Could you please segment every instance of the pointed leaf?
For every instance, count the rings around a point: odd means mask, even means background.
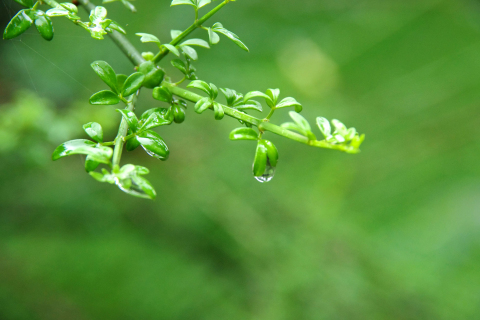
[[[217,22],[217,23],[214,24],[211,29],[216,32],[220,33],[226,36],[230,39],[241,48],[246,51],[248,52],[249,50],[245,45],[239,38],[237,35],[230,31],[224,28],[222,24]]]

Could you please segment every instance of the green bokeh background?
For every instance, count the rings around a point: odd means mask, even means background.
[[[130,64],[109,39],[97,41],[61,17],[54,20],[56,35],[52,42],[43,41],[33,28],[16,40],[0,41],[0,298],[0,319],[196,319],[256,319],[266,320],[315,319],[478,319],[480,312],[480,111],[480,4],[474,0],[403,0],[239,0],[228,5],[206,25],[219,21],[240,36],[250,49],[249,55],[224,38],[210,50],[199,49],[198,74],[201,79],[244,92],[280,87],[284,96],[295,96],[304,106],[303,115],[313,123],[316,116],[337,118],[368,136],[358,156],[316,149],[269,134],[281,154],[275,178],[268,185],[255,182],[251,172],[255,143],[228,141],[228,132],[239,125],[235,119],[214,120],[211,113],[197,115],[189,107],[186,123],[158,129],[171,149],[170,160],[161,163],[138,150],[124,156],[123,161],[150,167],[149,179],[159,192],[156,202],[132,198],[112,186],[96,182],[84,172],[81,156],[50,162],[52,149],[67,139],[85,138],[80,126],[89,121],[101,122],[109,138],[113,138],[121,116],[111,107],[89,106],[88,96],[105,87],[88,65],[95,60],[107,60],[119,74],[133,71]],[[169,29],[184,29],[192,22],[192,7],[169,8],[168,0],[137,0],[138,14],[131,14],[118,3],[108,5],[109,15],[128,29],[128,37],[141,51],[155,50],[153,45],[141,45],[134,32],[147,32],[169,41]],[[0,0],[1,30],[19,6],[11,0]],[[140,100],[139,111],[159,104],[147,96]],[[272,120],[279,123],[287,121],[287,112],[278,112]],[[207,34],[197,31],[195,35],[205,39]],[[180,76],[167,66],[174,78]]]

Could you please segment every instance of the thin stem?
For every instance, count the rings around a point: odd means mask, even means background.
[[[274,113],[276,109],[274,107],[272,108],[271,109],[268,115],[267,114],[266,118],[264,119],[268,121]]]
[[[184,31],[178,36],[170,42],[171,45],[176,46],[185,38],[191,33],[199,27],[210,18],[224,6],[232,0],[225,0],[201,18],[196,20],[191,26]],[[153,60],[156,64],[163,59],[170,51],[164,47],[160,51],[154,58]]]
[[[115,144],[112,162],[113,168],[116,171],[119,167],[122,153],[125,142],[125,138],[128,132],[128,124],[126,120],[122,117],[122,119],[117,136],[115,139]],[[135,104],[139,92],[138,90],[137,94],[133,95],[131,99],[129,100],[125,109],[133,112],[135,108]]]

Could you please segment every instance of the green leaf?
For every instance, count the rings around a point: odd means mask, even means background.
[[[126,35],[126,31],[118,24],[114,21],[110,21],[110,25],[109,23],[108,28],[115,30],[125,35]],[[111,32],[111,30],[107,30],[110,32]]]
[[[246,110],[250,109],[255,110],[261,112],[263,111],[262,107],[260,103],[254,100],[249,100],[241,104],[235,105],[235,108],[239,110]]]
[[[87,172],[91,172],[95,170],[100,164],[100,162],[98,162],[92,159],[92,158],[89,154],[86,158],[85,163],[85,169]]]
[[[177,30],[171,30],[171,36],[172,40],[176,38],[183,33],[181,32],[183,31]]]
[[[295,100],[295,99],[291,97],[287,97],[287,98],[282,99],[278,105],[276,105],[277,110],[278,109],[281,108],[290,107],[294,107],[296,112],[298,113],[302,111],[302,105]]]
[[[197,0],[197,7],[200,8],[201,8],[211,3],[211,0]]]
[[[210,96],[212,100],[216,99],[218,95],[218,88],[212,83],[209,84],[210,92]]]
[[[293,111],[290,111],[289,114],[290,116],[299,127],[306,131],[311,131],[311,129],[310,125],[306,119],[304,117],[297,113]]]
[[[152,89],[160,84],[163,80],[165,76],[165,72],[161,69],[156,66],[152,61],[146,61],[139,66],[138,71],[144,74],[145,75],[145,79],[143,85],[144,87]]]
[[[29,8],[33,7],[34,3],[34,1],[32,0],[14,0],[18,3],[26,7],[30,7]]]
[[[60,3],[60,6],[72,13],[78,13],[78,9],[77,6],[72,3],[64,2],[66,3]],[[59,6],[58,8],[60,8]]]
[[[215,102],[213,104],[214,112],[214,116],[216,120],[220,120],[223,119],[225,114],[224,111],[223,107],[219,104]]]
[[[352,140],[350,145],[355,148],[359,148],[360,146],[363,142],[365,138],[365,134],[362,134],[360,137],[357,133]]]
[[[211,107],[213,103],[209,98],[206,97],[201,99],[196,103],[194,108],[195,112],[200,114],[204,112],[206,110]]]
[[[143,124],[141,130],[151,129],[159,126],[172,124],[174,118],[173,114],[167,109],[160,108],[156,108],[152,109],[146,111],[142,116],[142,120]]]
[[[207,29],[208,32],[210,44],[213,44],[211,45],[217,44],[220,40],[220,38],[216,32],[215,32],[210,28]]]
[[[94,10],[91,11],[91,16],[93,13],[94,19],[97,19],[102,20],[106,19],[107,15],[107,9],[101,6],[96,6]]]
[[[20,10],[11,20],[7,26],[5,30],[3,35],[3,39],[7,40],[12,39],[18,36],[23,33],[32,25],[33,21],[31,17],[27,14],[31,11],[29,10]]]
[[[137,132],[139,126],[139,122],[134,112],[131,111],[126,109],[117,109],[116,111],[120,112],[122,115],[122,116],[128,124],[130,130],[135,133],[136,132]]]
[[[123,90],[124,84],[128,77],[126,75],[122,74],[118,74],[116,77],[116,87],[118,88],[118,92],[122,92]]]
[[[241,127],[243,128],[239,128],[235,129],[230,133],[229,138],[234,141],[237,140],[258,140],[258,133],[254,130],[250,128],[249,128]]]
[[[95,122],[90,122],[88,123],[83,125],[83,128],[87,134],[89,136],[94,140],[100,143],[103,142],[103,130],[100,124]]]
[[[357,133],[356,129],[352,127],[348,129],[346,135],[344,136],[347,141],[349,141],[353,139],[357,134]]]
[[[146,152],[151,156],[161,160],[167,160],[169,155],[169,150],[163,139],[155,132],[150,130],[145,130],[136,137]]]
[[[266,95],[266,94],[259,91],[254,91],[247,93],[244,97],[244,102],[246,102],[254,98],[260,97],[265,99],[267,102],[267,104],[272,105],[273,103],[273,102],[270,96]]]
[[[306,119],[298,113],[294,112],[295,111],[290,111],[289,114],[290,116],[298,126],[300,128],[304,131],[306,136],[311,140],[316,140],[315,136],[312,132],[310,125]]]
[[[179,59],[173,59],[175,60],[171,60],[171,62],[172,66],[173,66],[179,70],[184,74],[186,75],[187,73],[187,67],[183,61]]]
[[[139,72],[136,72],[129,76],[126,80],[123,86],[122,95],[125,97],[129,96],[139,90],[143,83],[145,79],[145,75]]]
[[[141,189],[143,191],[144,195],[140,193],[136,194],[132,194],[138,197],[147,198],[152,199],[152,200],[156,198],[156,192],[155,190],[149,181],[142,177],[137,175],[135,175],[131,177],[134,187],[136,184],[136,187]],[[130,191],[132,191],[132,187],[131,186]]]
[[[196,7],[196,5],[194,1],[192,0],[174,0],[171,2],[171,6],[182,5],[191,5],[195,7]]]
[[[93,69],[97,74],[115,93],[119,93],[117,86],[117,78],[114,70],[113,69],[107,62],[103,61],[96,61],[91,64],[91,66]]]
[[[171,103],[172,99],[172,95],[170,91],[165,87],[161,86],[163,87],[155,87],[152,94],[154,99],[165,102],[170,103]]]
[[[331,127],[329,121],[325,118],[321,117],[317,117],[316,121],[317,125],[324,136],[326,138],[328,138],[331,134]]]
[[[103,90],[103,91],[98,92],[91,96],[89,102],[93,105],[115,105],[119,103],[120,99],[117,95],[117,94],[111,91],[107,90]]]
[[[286,122],[281,125],[282,128],[292,131],[296,131],[305,136],[307,136],[307,132],[301,127],[299,127],[296,123],[290,122]]]
[[[278,98],[280,94],[280,90],[278,89],[267,89],[266,94],[271,98],[271,102],[272,100],[274,107],[277,104]]]
[[[163,46],[165,47],[171,52],[177,56],[180,56],[180,53],[178,49],[174,46],[170,44],[164,44]]]
[[[260,140],[260,144],[261,142],[266,148],[268,160],[270,164],[272,167],[276,167],[277,166],[278,158],[278,151],[274,144],[271,141],[267,140]]]
[[[209,44],[205,40],[199,39],[191,39],[187,40],[181,44],[180,45],[180,46],[193,45],[202,47],[206,48],[210,48]]]
[[[342,136],[345,136],[347,133],[347,128],[343,123],[336,119],[333,119],[331,122],[333,125],[335,129],[334,133],[332,134],[338,134]]]
[[[141,37],[140,40],[143,43],[153,42],[154,43],[161,44],[160,40],[155,36],[150,34],[144,33],[136,33],[136,35]]]
[[[264,144],[259,141],[257,145],[254,161],[253,168],[253,172],[254,176],[258,177],[263,175],[266,169],[267,165],[267,148]]]
[[[95,161],[108,164],[113,154],[113,150],[110,148],[101,146],[97,146],[97,144],[89,140],[81,139],[76,140],[72,140],[64,143],[57,147],[53,153],[52,158],[54,161],[67,156],[77,154],[83,154],[91,156],[91,159]]]
[[[222,27],[224,26],[220,23],[218,22],[214,24],[211,29],[216,32],[220,33],[226,36],[230,39],[241,48],[246,51],[248,52],[249,50],[245,45],[239,38],[237,35],[230,31]]]
[[[137,139],[136,136],[127,140],[125,144],[126,148],[127,151],[131,151],[135,150],[139,145],[140,147],[140,143]]]
[[[196,50],[189,46],[185,45],[186,46],[182,46],[181,49],[184,54],[193,60],[198,60],[198,55],[196,51]]]
[[[212,91],[209,85],[205,81],[199,80],[192,80],[187,86],[187,88],[195,88],[200,90],[208,94],[209,96],[212,92]]]
[[[70,13],[67,9],[54,8],[46,11],[46,15],[49,17],[53,17],[66,16]]]

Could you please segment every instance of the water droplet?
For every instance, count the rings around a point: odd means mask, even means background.
[[[267,166],[264,172],[261,176],[255,176],[255,179],[261,183],[265,183],[270,181],[273,179],[275,172],[275,167],[272,167],[269,162],[267,162]]]

